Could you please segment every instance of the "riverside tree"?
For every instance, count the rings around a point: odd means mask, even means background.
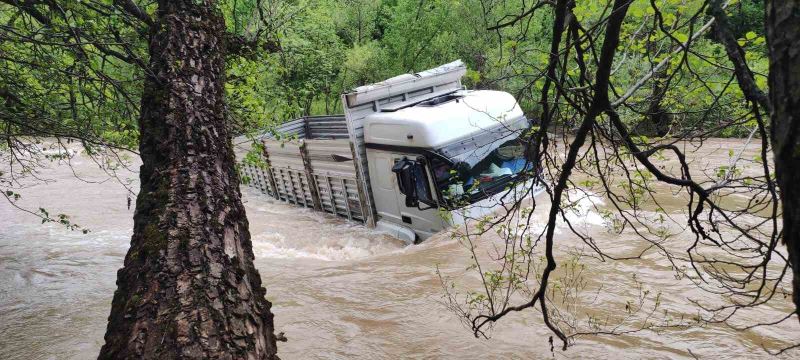
[[[775,160],[776,179],[781,191],[781,203],[783,211],[783,240],[789,250],[789,259],[793,272],[793,298],[800,321],[800,191],[796,183],[800,176],[800,54],[797,50],[800,46],[800,4],[796,1],[767,1],[766,14],[766,29],[770,63],[769,74],[769,104],[771,125],[770,132]]]
[[[260,3],[252,2],[244,12],[239,6],[211,0],[161,1],[141,7],[133,1],[95,2],[18,1],[5,0],[2,6],[5,23],[0,46],[4,46],[2,81],[4,135],[12,163],[24,166],[9,176],[34,172],[40,149],[31,137],[80,140],[92,157],[102,151],[110,157],[137,144],[142,161],[131,243],[118,279],[100,358],[236,358],[275,359],[277,350],[271,307],[254,264],[248,224],[241,199],[224,96],[226,56],[245,55],[255,50],[269,52],[275,49],[275,42],[264,41],[265,21]],[[247,33],[226,32],[224,9],[235,20],[247,13]],[[129,119],[138,112],[138,126],[133,127]],[[15,193],[5,193],[13,203]],[[43,220],[50,216],[42,209]]]
[[[216,1],[160,1],[150,28],[149,47],[150,58],[139,121],[139,151],[143,164],[140,170],[141,189],[137,198],[134,219],[134,232],[124,266],[119,273],[108,326],[100,358],[218,358],[222,357],[267,359],[276,358],[276,341],[270,302],[266,300],[259,273],[254,267],[248,224],[239,192],[230,132],[225,120],[224,83],[226,37],[224,20]]]

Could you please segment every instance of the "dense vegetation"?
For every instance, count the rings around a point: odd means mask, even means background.
[[[532,119],[539,116],[538,102],[544,79],[535,77],[547,66],[552,14],[542,10],[532,17],[503,28],[490,30],[509,21],[526,2],[473,0],[450,1],[384,0],[329,1],[303,1],[280,8],[286,23],[278,32],[283,51],[231,63],[229,87],[231,106],[237,118],[245,122],[255,119],[280,121],[303,115],[341,112],[338,95],[352,87],[384,79],[401,73],[418,71],[457,59],[465,61],[470,69],[465,80],[466,87],[498,89],[514,93]],[[717,64],[728,62],[723,48],[709,31],[698,40],[694,50],[703,56],[675,57],[672,62],[690,61],[692,67],[673,79],[662,101],[664,111],[674,113],[675,124],[693,127],[739,116],[744,112],[741,92],[730,84],[731,75],[717,71]],[[626,56],[615,66],[614,77],[624,85],[630,85],[677,47],[676,42],[687,40],[691,29],[684,26],[703,2],[668,1],[662,10],[664,26],[677,28],[670,37],[658,33],[652,10],[645,0],[632,7],[629,23],[623,29],[623,38],[634,40],[625,43]],[[764,88],[767,63],[763,31],[763,2],[745,0],[729,7],[735,35],[746,49],[749,64],[760,75],[756,80]],[[599,17],[605,4],[592,2],[578,2],[575,12],[579,18]],[[749,129],[729,126],[716,136],[746,136]],[[638,123],[643,118],[632,109],[625,114],[627,122]],[[701,115],[695,109],[716,108],[713,116]],[[713,89],[693,82],[696,77],[706,78]],[[644,103],[651,93],[644,91],[634,99]],[[716,99],[715,93],[724,88],[722,99]],[[569,76],[577,76],[576,68],[567,70]],[[654,132],[643,127],[641,132]]]
[[[538,101],[543,79],[534,77],[547,65],[552,12],[539,11],[532,17],[498,29],[488,30],[511,20],[527,1],[471,0],[448,1],[440,0],[305,0],[264,2],[260,16],[266,17],[268,26],[257,24],[256,0],[242,0],[223,3],[229,30],[234,34],[250,34],[257,25],[262,37],[278,43],[281,51],[262,51],[268,47],[263,39],[259,48],[229,59],[226,88],[230,114],[241,129],[258,129],[302,115],[340,113],[339,95],[345,90],[402,73],[422,70],[460,58],[469,65],[466,87],[501,89],[515,94],[531,118],[538,118]],[[146,37],[141,27],[124,10],[99,2],[93,6],[98,11],[87,11],[85,2],[61,2],[55,16],[47,16],[48,28],[41,29],[34,16],[0,3],[0,22],[4,30],[0,38],[0,93],[2,97],[3,147],[23,135],[43,134],[80,137],[92,142],[135,148],[138,130],[136,124],[143,77],[141,67],[146,61]],[[730,86],[730,74],[719,72],[714,64],[727,64],[724,49],[709,32],[696,41],[695,50],[699,56],[673,57],[672,62],[688,61],[692,66],[685,73],[675,77],[661,104],[669,113],[682,113],[672,120],[678,125],[695,126],[698,122],[713,123],[743,113],[742,95],[736,86]],[[623,31],[627,55],[616,64],[613,76],[625,84],[633,83],[646,71],[690,35],[683,25],[703,1],[664,1],[663,25],[678,28],[669,37],[659,33],[647,0],[634,3]],[[735,36],[747,51],[747,58],[762,89],[767,82],[763,22],[763,3],[753,0],[735,1],[728,10]],[[574,12],[578,18],[600,16],[603,4],[589,1],[579,2]],[[719,132],[718,136],[746,136],[747,128],[731,127]],[[726,106],[718,106],[713,116],[701,116],[691,109],[707,108],[716,101]],[[626,113],[625,120],[636,124],[643,119],[632,109]],[[708,78],[708,85],[693,84],[694,77]],[[645,101],[651,93],[643,91],[633,100]],[[711,94],[725,88],[724,95],[718,100]],[[143,3],[142,7],[151,13],[156,5]],[[578,69],[568,69],[567,75],[574,77]]]

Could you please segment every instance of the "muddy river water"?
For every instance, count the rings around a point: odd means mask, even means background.
[[[469,264],[469,255],[459,243],[446,234],[437,235],[422,244],[410,246],[355,224],[272,200],[252,189],[243,187],[243,195],[251,228],[256,263],[273,305],[277,330],[285,333],[289,341],[278,345],[282,359],[388,359],[409,358],[432,359],[644,358],[772,358],[761,346],[774,347],[800,340],[800,327],[795,320],[777,327],[761,327],[741,332],[722,325],[638,332],[622,336],[582,336],[566,351],[550,351],[549,333],[535,311],[520,312],[503,320],[492,330],[490,339],[476,339],[444,305],[442,286],[436,273],[437,265],[444,273],[459,276]],[[72,160],[77,179],[70,167],[54,164],[40,175],[55,181],[22,189],[19,205],[68,213],[73,221],[92,230],[87,235],[52,224],[42,224],[34,217],[0,201],[0,359],[94,359],[102,343],[116,277],[130,240],[133,210],[127,208],[126,193],[119,183],[107,181],[94,163],[79,155]],[[589,283],[602,283],[605,289],[625,289],[629,287],[632,272],[651,290],[663,292],[663,305],[691,315],[695,310],[687,299],[704,296],[688,281],[678,278],[654,255],[628,262],[586,262]],[[612,248],[623,249],[637,242],[627,236],[602,235],[605,230],[592,219],[597,217],[590,209],[581,220],[584,227],[595,227],[599,239]],[[706,145],[712,148],[702,159],[711,165],[727,162],[729,148],[741,147],[740,140],[719,140]],[[616,292],[602,290],[593,306],[592,313],[621,312]],[[754,319],[779,317],[791,308],[787,300],[747,315]],[[580,242],[565,229],[558,230],[556,247],[570,247]],[[670,191],[661,195],[667,203],[675,197]],[[800,354],[789,352],[780,358],[791,358]],[[534,215],[534,221],[543,221],[544,215]],[[489,237],[478,241],[496,241]]]

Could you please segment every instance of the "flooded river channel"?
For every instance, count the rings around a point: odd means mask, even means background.
[[[549,334],[536,311],[521,312],[505,319],[492,329],[490,339],[477,339],[444,304],[442,286],[436,272],[437,265],[445,275],[459,276],[469,264],[469,253],[447,234],[439,234],[420,245],[408,246],[392,238],[347,221],[277,202],[248,187],[242,189],[251,229],[256,263],[273,305],[277,331],[285,332],[288,342],[279,344],[279,353],[282,359],[523,359],[556,358],[773,358],[762,347],[774,348],[800,340],[800,327],[794,320],[777,327],[760,327],[741,332],[722,325],[635,332],[624,336],[580,336],[567,351],[550,351]],[[52,224],[41,224],[36,218],[0,201],[0,359],[94,359],[102,343],[116,278],[130,241],[133,209],[127,209],[126,192],[119,183],[107,179],[91,161],[80,155],[73,159],[73,168],[54,164],[40,175],[56,181],[21,189],[20,205],[32,208],[45,207],[52,213],[66,212],[74,222],[92,230],[87,235]],[[678,279],[656,254],[633,261],[586,261],[588,283],[602,283],[604,289],[628,289],[632,273],[652,291],[662,293],[664,306],[690,315],[696,310],[687,300],[707,296],[685,279]],[[598,233],[598,240],[615,249],[637,246],[628,236],[605,235],[602,226],[592,219],[598,217],[589,209],[578,222]],[[719,140],[705,145],[713,148],[703,160],[711,164],[727,162],[729,148],[741,146],[741,140]],[[603,290],[590,311],[594,313],[619,313],[625,301],[614,299],[619,293]],[[747,315],[755,319],[779,317],[791,308],[788,300]],[[577,246],[580,241],[565,228],[557,231],[557,248]],[[662,194],[666,203],[675,196],[669,191]],[[545,221],[538,209],[533,221]],[[788,352],[780,358],[791,358],[800,354]],[[679,212],[682,203],[671,201]],[[137,174],[125,173],[123,177],[135,178]]]

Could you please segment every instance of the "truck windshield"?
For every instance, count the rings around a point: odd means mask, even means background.
[[[521,135],[528,126],[527,120],[523,118],[508,126],[504,126],[498,129],[483,131],[481,134],[448,146],[438,151],[450,160],[433,159],[431,164],[435,176],[438,189],[446,201],[452,205],[463,201],[474,202],[501,191],[512,181],[517,179],[522,174],[534,168],[533,164],[527,158],[527,145]]]

